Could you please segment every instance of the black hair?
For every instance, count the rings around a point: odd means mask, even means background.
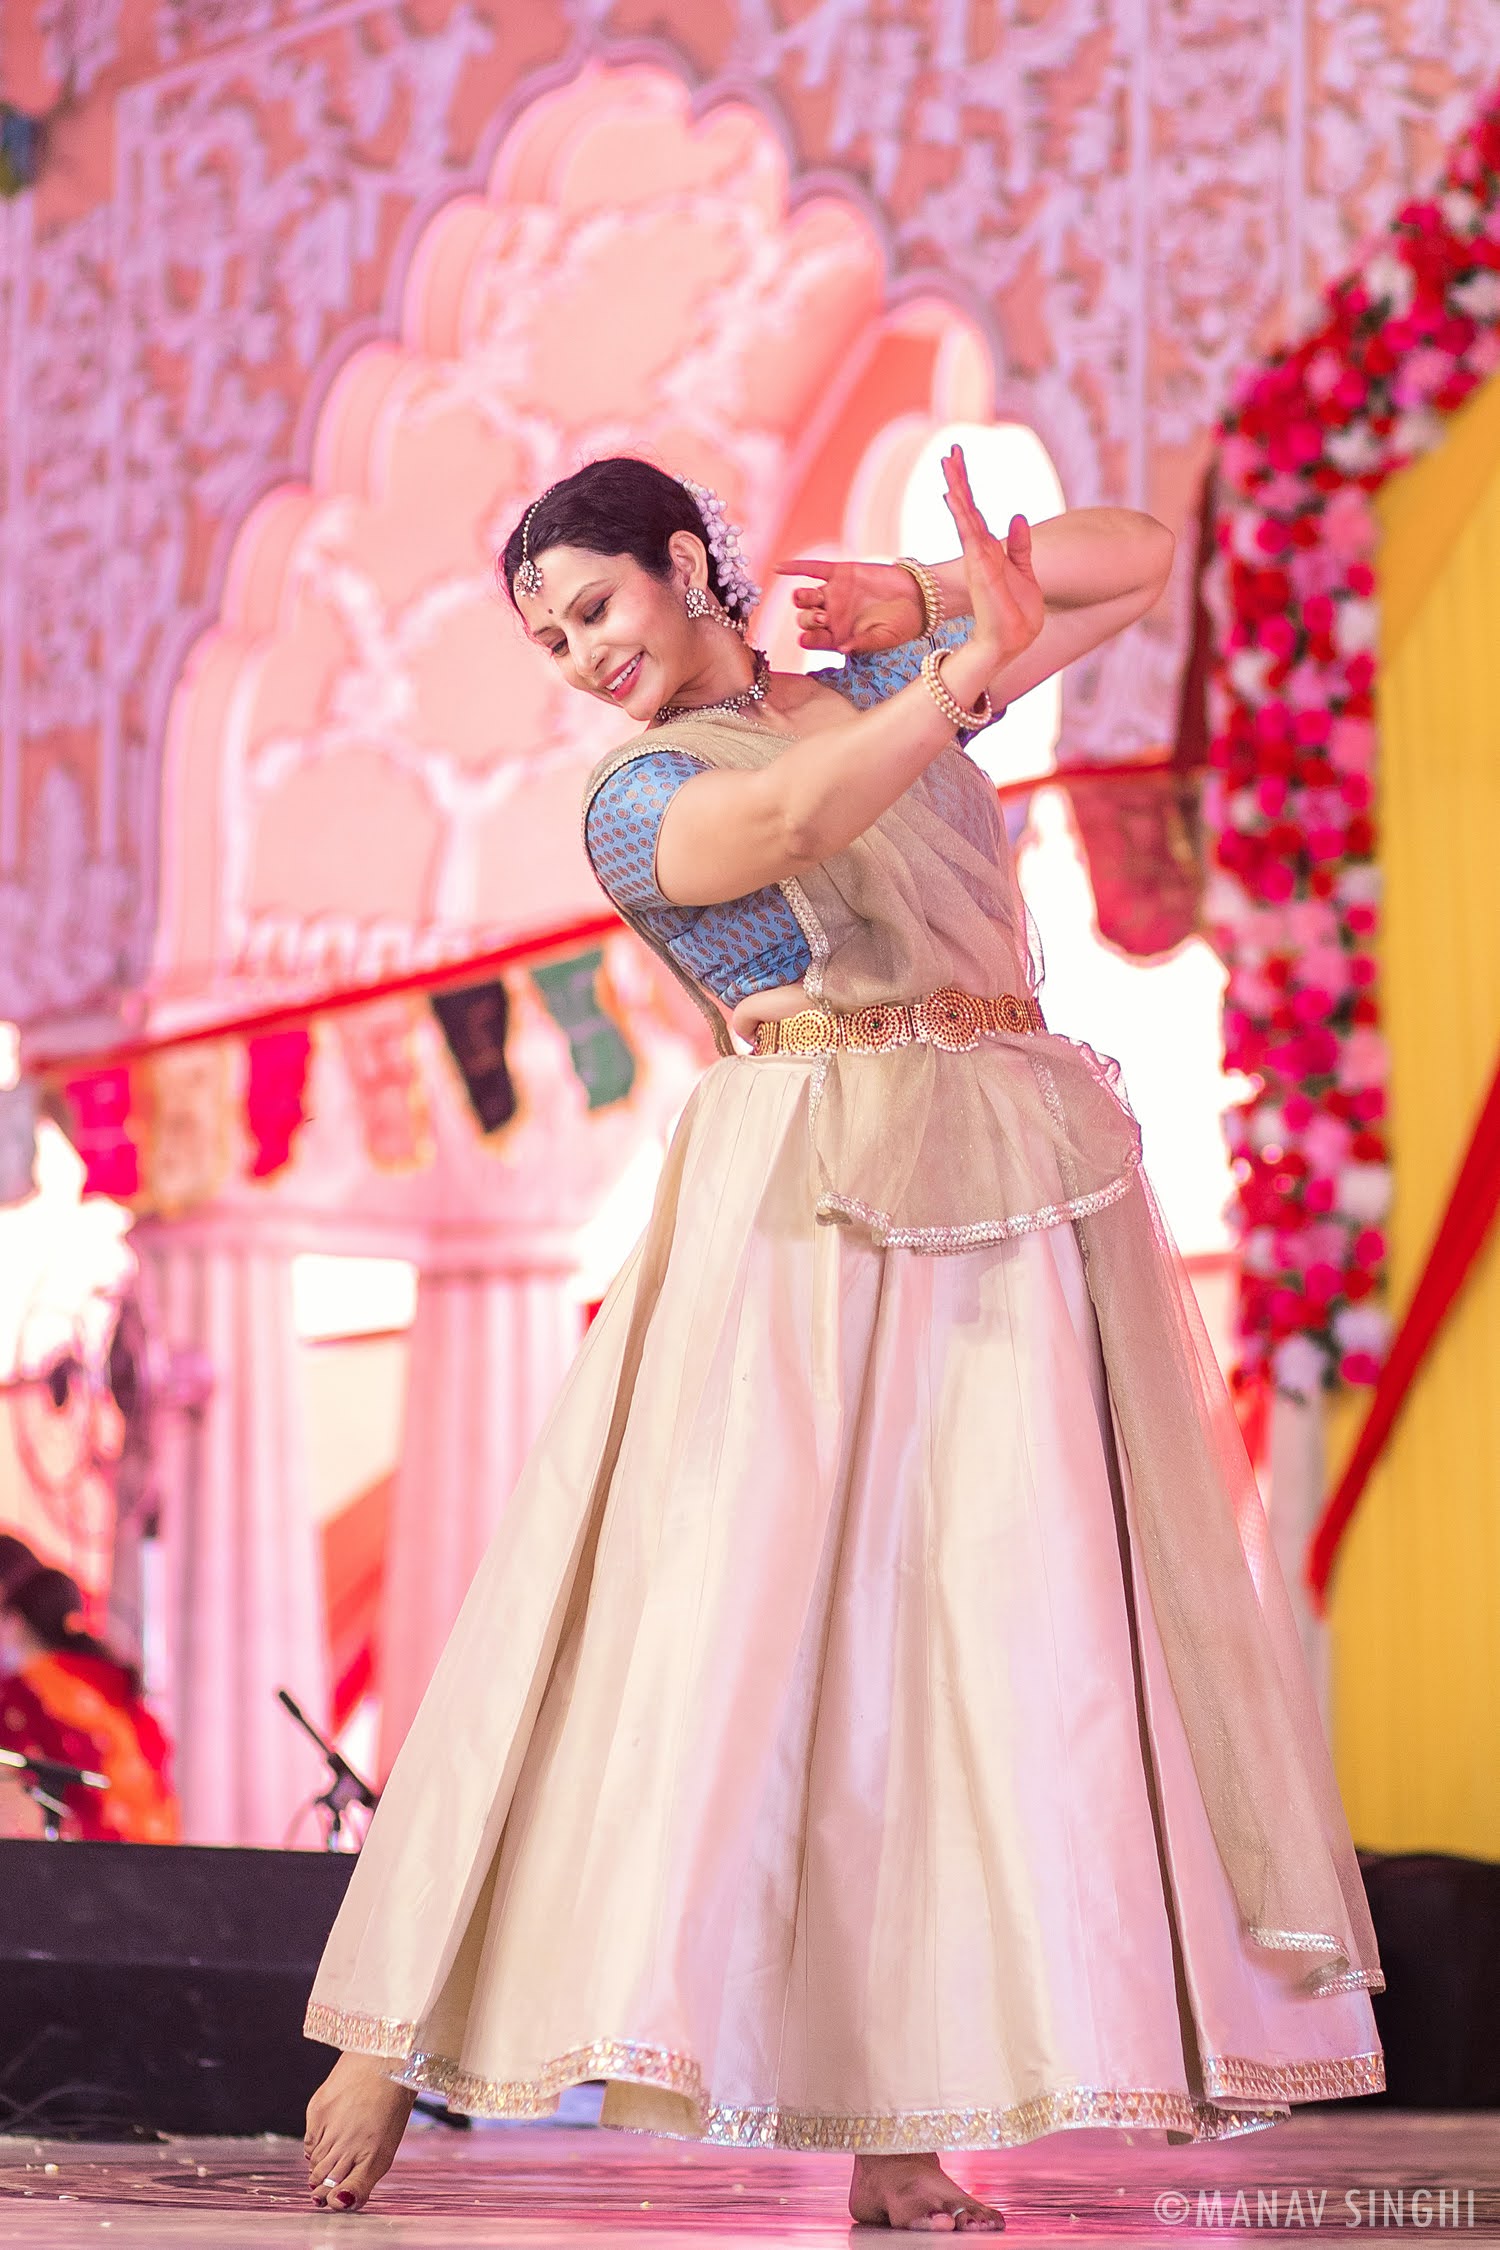
[[[594,460],[550,489],[535,506],[524,551],[534,561],[550,549],[564,544],[609,557],[628,553],[651,576],[665,582],[672,569],[669,541],[676,531],[690,532],[709,547],[704,522],[694,497],[680,481],[648,462],[628,455]],[[506,541],[498,566],[513,604],[515,576],[523,558],[524,514]],[[709,590],[731,615],[744,616],[726,597],[715,557],[708,551]]]
[[[10,1587],[43,1567],[40,1558],[25,1541],[10,1533],[0,1533],[0,1606],[4,1606]]]
[[[72,1622],[85,1603],[81,1588],[67,1573],[39,1565],[28,1573],[17,1574],[6,1588],[0,1606],[21,1620],[46,1649],[54,1653],[89,1656],[121,1669],[128,1675],[132,1694],[139,1693],[140,1681],[134,1667],[120,1659],[104,1642]]]

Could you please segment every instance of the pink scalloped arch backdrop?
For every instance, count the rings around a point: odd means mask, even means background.
[[[308,484],[275,488],[251,512],[232,546],[219,617],[187,656],[168,721],[161,970],[187,980],[198,965],[367,973],[470,938],[503,936],[597,909],[598,897],[578,840],[581,776],[621,730],[611,713],[568,692],[527,643],[494,579],[493,557],[528,499],[583,460],[611,450],[636,450],[718,488],[761,554],[791,537],[842,542],[852,499],[863,531],[879,535],[898,488],[884,464],[946,413],[989,402],[985,356],[967,323],[940,303],[887,308],[881,247],[853,204],[820,194],[791,205],[785,155],[758,113],[731,103],[694,118],[681,77],[645,65],[594,69],[529,107],[503,141],[484,193],[458,195],[431,218],[409,261],[398,340],[367,343],[345,361],[320,405]],[[839,431],[821,427],[836,397]]]

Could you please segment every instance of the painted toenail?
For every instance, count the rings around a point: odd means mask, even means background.
[[[335,2203],[342,2209],[352,2208],[357,2199],[353,2193],[341,2193],[334,2197]]]

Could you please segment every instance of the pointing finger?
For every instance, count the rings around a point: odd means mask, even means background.
[[[827,580],[839,565],[833,560],[813,558],[790,558],[774,564],[774,574],[813,577]]]

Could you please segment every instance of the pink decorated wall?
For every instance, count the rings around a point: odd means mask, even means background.
[[[1228,377],[1432,168],[1495,56],[1493,0],[1043,0],[1028,10],[930,0],[409,0],[7,0],[0,22],[0,92],[33,111],[65,98],[39,188],[0,206],[0,1010],[32,1023],[117,1013],[122,990],[313,968],[362,974],[581,904],[589,895],[572,822],[578,772],[599,748],[592,714],[570,715],[510,629],[490,583],[490,552],[529,493],[601,445],[644,445],[725,488],[765,547],[878,532],[882,479],[943,415],[1001,413],[1041,433],[1071,502],[1137,501],[1181,526]],[[1063,737],[1072,754],[1138,748],[1169,729],[1183,588],[1153,620],[1068,680]]]

